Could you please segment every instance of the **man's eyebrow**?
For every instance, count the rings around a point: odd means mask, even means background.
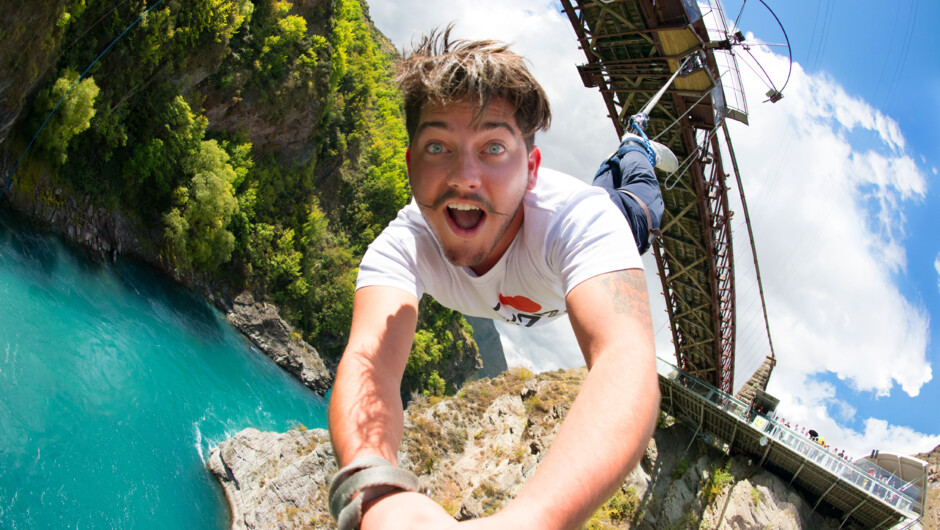
[[[435,128],[440,128],[446,130],[451,130],[445,121],[427,121],[419,124],[415,132],[416,137],[422,133],[424,129],[432,127]]]
[[[511,134],[515,136],[517,131],[507,122],[501,121],[493,121],[491,122],[485,122],[480,125],[480,130],[491,130],[501,128],[505,129]],[[443,121],[427,121],[419,124],[415,132],[416,137],[422,133],[426,128],[439,128],[448,131],[451,129],[447,123]]]
[[[500,128],[505,128],[511,135],[516,136],[516,131],[508,122],[498,121],[492,122],[484,122],[480,128],[484,130],[490,130]]]

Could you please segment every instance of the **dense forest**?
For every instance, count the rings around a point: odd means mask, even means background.
[[[153,253],[172,275],[194,274],[234,292],[247,289],[277,304],[283,314],[326,358],[340,355],[348,333],[358,261],[370,242],[410,198],[404,156],[407,141],[399,95],[391,80],[395,49],[373,26],[361,0],[44,0],[6,9],[0,43],[6,50],[0,69],[28,73],[15,78],[35,81],[5,88],[0,107],[5,111],[13,100],[22,100],[22,110],[0,147],[8,159],[17,159],[38,130],[42,129],[15,175],[15,188],[28,195],[39,174],[53,174],[68,194],[90,197],[95,204],[129,215],[153,247]],[[463,316],[425,300],[402,390],[438,394],[448,391],[443,375],[449,359],[461,348],[475,348]],[[49,34],[36,34],[27,26],[14,23],[20,17],[44,17]]]

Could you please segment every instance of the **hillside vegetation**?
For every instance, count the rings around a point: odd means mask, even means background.
[[[249,290],[277,304],[281,312],[325,357],[339,356],[349,329],[357,263],[367,246],[410,198],[404,158],[406,139],[399,94],[391,81],[394,47],[371,25],[366,6],[358,0],[134,0],[120,3],[95,0],[26,2],[4,16],[5,32],[0,35],[0,65],[9,81],[0,90],[0,126],[0,140],[6,161],[17,160],[39,127],[45,125],[15,176],[13,194],[33,200],[58,200],[49,194],[33,193],[43,175],[52,175],[57,189],[132,218],[151,250],[150,258],[178,277],[194,275],[227,292]],[[455,350],[475,350],[469,326],[459,314],[425,301],[404,391],[440,394],[446,390],[444,371]],[[107,48],[129,25],[146,12],[140,22]]]

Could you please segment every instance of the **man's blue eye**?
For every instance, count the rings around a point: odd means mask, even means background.
[[[499,144],[490,144],[487,148],[488,155],[489,154],[501,154],[505,150],[503,146]]]
[[[433,154],[439,154],[443,152],[443,147],[441,144],[437,143],[432,143],[427,146],[427,152]]]

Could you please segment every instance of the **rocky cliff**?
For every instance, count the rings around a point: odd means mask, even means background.
[[[940,529],[940,445],[929,452],[915,455],[914,456],[929,463],[928,476],[926,512],[921,522],[926,530],[936,530]]]
[[[277,308],[272,304],[256,301],[250,293],[244,292],[235,298],[227,312],[227,318],[234,326],[251,340],[262,352],[321,396],[325,395],[332,385],[335,368],[329,369],[314,349],[300,338],[290,325],[280,318]]]
[[[536,375],[515,368],[501,377],[470,382],[454,398],[415,401],[409,408],[399,464],[414,471],[431,496],[459,519],[492,513],[516,494],[548,449],[586,374],[584,370],[561,371]],[[638,468],[628,476],[617,493],[588,521],[586,528],[744,528],[819,529],[838,528],[838,521],[821,517],[779,478],[742,457],[730,458],[692,439],[687,428],[664,421],[655,433]],[[326,430],[297,430],[286,433],[263,433],[248,428],[212,452],[209,465],[222,484],[233,511],[232,528],[326,528],[332,526],[325,504],[329,478],[336,469]]]
[[[495,377],[503,373],[508,367],[500,337],[493,320],[475,317],[465,317],[473,329],[473,338],[478,345],[482,366],[475,374],[474,378]]]

